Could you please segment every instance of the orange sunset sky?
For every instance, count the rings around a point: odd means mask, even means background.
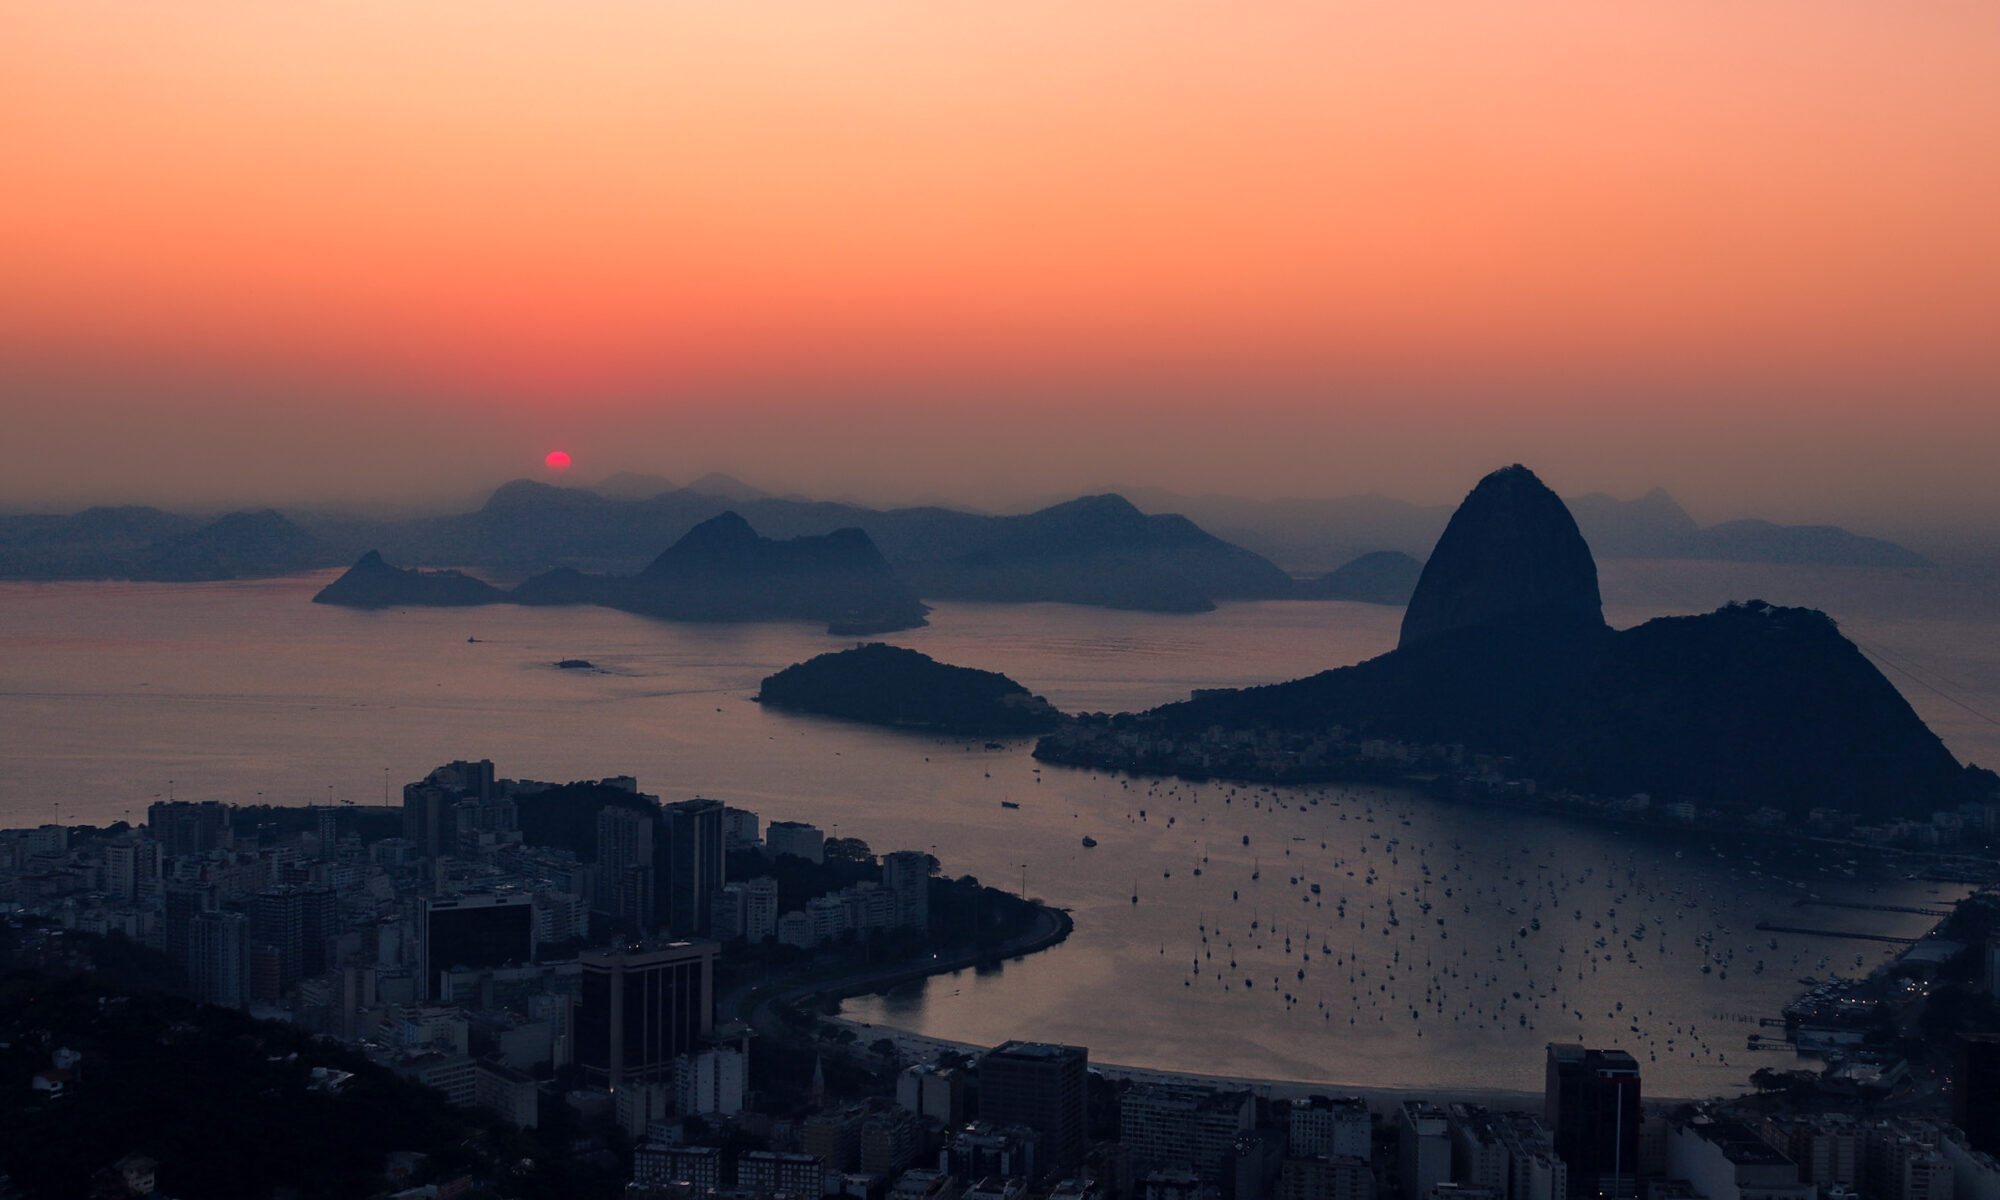
[[[1501,3],[754,0],[542,3],[495,0],[112,3],[66,0],[0,9],[0,404],[16,437],[0,506],[457,498],[570,450],[580,479],[628,468],[682,478],[718,466],[777,489],[889,499],[929,492],[989,501],[1126,482],[1249,494],[1459,496],[1482,471],[1519,458],[1567,493],[1669,486],[1699,515],[1884,524],[1984,521],[2000,494],[2000,4],[1549,0]]]

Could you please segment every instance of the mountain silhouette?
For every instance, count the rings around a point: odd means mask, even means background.
[[[205,526],[164,538],[150,545],[136,560],[148,579],[201,581],[294,574],[325,564],[327,549],[318,539],[275,510],[230,513]]]
[[[1991,792],[1991,775],[1961,766],[1897,691],[1823,612],[1749,601],[1698,616],[1663,618],[1618,632],[1602,624],[1594,562],[1561,501],[1522,466],[1489,474],[1454,513],[1411,599],[1398,649],[1364,662],[1276,685],[1206,691],[1191,700],[1113,719],[1115,727],[1135,737],[1191,738],[1208,731],[1348,731],[1353,737],[1463,746],[1466,752],[1510,757],[1515,771],[1544,785],[1607,795],[1640,794],[1748,809],[1769,806],[1802,819],[1812,808],[1836,808],[1881,820],[1946,808]],[[1045,741],[1058,761],[1080,760]]]
[[[761,537],[737,513],[723,513],[695,527],[636,575],[592,574],[565,566],[542,572],[505,591],[454,571],[422,572],[391,567],[373,550],[315,597],[316,602],[361,607],[400,605],[452,605],[508,602],[545,606],[593,604],[666,619],[715,622],[799,619],[827,622],[831,633],[863,633],[922,626],[926,609],[860,530],[840,530],[828,535],[776,541]]]
[[[1304,599],[1345,600],[1396,606],[1407,605],[1422,574],[1423,564],[1411,556],[1398,551],[1388,550],[1364,554],[1320,577],[1299,582],[1299,596]]]
[[[387,564],[379,552],[371,550],[339,577],[312,597],[314,603],[367,609],[410,606],[459,607],[498,603],[506,596],[490,584],[454,570],[424,571],[397,568]]]
[[[1527,468],[1516,464],[1484,477],[1455,511],[1428,560],[1405,612],[1399,645],[1405,647],[1454,631],[1504,624],[1603,626],[1602,609],[1594,559],[1565,504]]]

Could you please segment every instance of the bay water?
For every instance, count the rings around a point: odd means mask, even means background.
[[[959,873],[1070,908],[1077,930],[1062,946],[990,970],[960,972],[845,1006],[851,1018],[979,1044],[1019,1037],[1087,1044],[1096,1060],[1165,1069],[1358,1086],[1540,1088],[1543,1043],[1566,1039],[1632,1050],[1654,1096],[1734,1091],[1753,1068],[1786,1061],[1747,1044],[1808,976],[1856,975],[1895,950],[1882,943],[1756,931],[1758,921],[1915,937],[1932,919],[1815,902],[1940,907],[1964,893],[1875,862],[1789,857],[1780,843],[1652,838],[1630,830],[1454,805],[1387,788],[1287,788],[1131,778],[1035,764],[1024,739],[967,742],[766,711],[751,700],[763,675],[844,643],[806,625],[673,625],[600,609],[477,608],[356,611],[309,604],[326,574],[217,584],[0,583],[0,826],[139,821],[155,797],[286,804],[393,804],[402,784],[453,758],[492,758],[502,776],[563,781],[627,774],[667,801],[702,795],[889,849],[927,849]],[[1119,711],[1186,697],[1190,689],[1277,681],[1368,658],[1393,646],[1401,610],[1346,603],[1232,603],[1211,614],[1131,614],[1069,606],[944,604],[927,627],[885,638],[948,662],[1006,672],[1068,711]],[[2000,600],[1985,582],[1935,573],[1612,560],[1602,565],[1607,617],[1615,626],[1752,597],[1827,609],[1963,760],[2000,764]]]

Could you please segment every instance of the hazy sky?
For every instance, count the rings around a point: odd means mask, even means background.
[[[1848,521],[1980,519],[2000,505],[2000,4],[1694,0],[1197,4],[1168,0],[524,2],[501,0],[61,2],[0,9],[0,400],[13,442],[0,505],[452,496],[536,469],[546,450],[569,450],[580,478],[629,468],[680,477],[723,466],[765,485],[823,493],[1003,495],[1135,482],[1258,495],[1384,493],[1455,501],[1485,469],[1522,459],[1564,492],[1670,487],[1700,515]]]

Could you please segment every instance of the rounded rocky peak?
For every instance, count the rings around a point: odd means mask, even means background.
[[[654,576],[662,572],[696,565],[719,566],[729,563],[743,563],[755,554],[762,540],[746,520],[734,511],[725,511],[696,525],[659,555],[641,572],[641,576]]]
[[[1430,556],[1406,610],[1399,645],[1406,647],[1444,634],[1482,626],[1526,624],[1603,627],[1602,608],[1594,560],[1565,503],[1526,467],[1516,463],[1485,476],[1456,510]]]

